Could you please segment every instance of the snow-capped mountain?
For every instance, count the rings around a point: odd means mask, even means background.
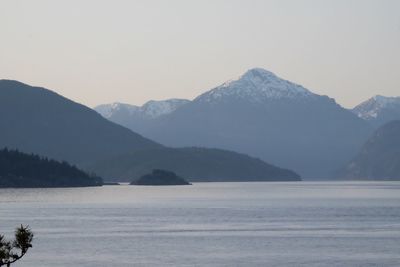
[[[359,117],[365,120],[378,127],[392,120],[400,120],[400,97],[389,97],[378,95],[371,98],[355,107],[352,111]]]
[[[248,71],[237,79],[228,81],[217,87],[201,95],[195,99],[195,101],[204,102],[211,102],[218,103],[219,101],[223,101],[227,99],[227,97],[231,98],[244,99],[251,102],[258,103],[273,99],[282,99],[286,98],[299,99],[306,99],[315,97],[317,95],[311,92],[302,86],[280,78],[271,72],[260,68],[255,68]]]
[[[169,100],[156,101],[152,100],[147,102],[142,106],[138,106],[127,104],[121,103],[103,104],[93,108],[104,117],[114,122],[122,125],[133,130],[139,132],[148,124],[153,120],[157,119],[165,115],[169,114],[184,105],[190,102],[189,100],[181,99],[167,99]]]
[[[96,106],[94,109],[104,117],[108,119],[111,119],[115,114],[123,112],[123,113],[130,114],[135,114],[140,108],[140,107],[133,105],[116,102],[115,103],[109,104],[104,104]]]
[[[271,72],[259,68],[255,68],[248,71],[237,79],[229,81],[208,91],[173,111],[155,119],[149,119],[122,121],[113,116],[110,119],[163,144],[176,147],[187,146],[195,146],[219,148],[236,151],[257,157],[277,165],[295,170],[306,178],[325,178],[349,161],[356,154],[372,130],[368,123],[358,117],[350,111],[337,104],[334,99],[316,94],[299,85],[280,78]]]

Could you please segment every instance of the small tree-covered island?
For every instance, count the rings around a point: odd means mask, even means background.
[[[141,185],[158,186],[179,185],[191,185],[191,183],[190,183],[181,177],[180,177],[173,172],[159,169],[153,169],[152,173],[141,176],[139,179],[135,180],[130,183],[132,185]]]
[[[102,186],[102,179],[94,175],[90,175],[73,166],[66,162],[61,162],[36,155],[23,153],[16,150],[10,150],[7,148],[0,150],[0,188],[31,188],[54,187],[77,187],[98,186]]]

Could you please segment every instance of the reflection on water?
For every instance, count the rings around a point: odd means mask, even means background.
[[[298,183],[199,183],[192,186],[162,187],[110,186],[91,188],[45,189],[0,189],[0,232],[11,234],[14,227],[21,223],[30,224],[36,235],[33,249],[16,266],[42,267],[75,266],[229,266],[400,266],[400,182],[302,182]]]

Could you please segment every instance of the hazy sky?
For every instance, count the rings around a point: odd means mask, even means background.
[[[288,1],[226,0],[167,0],[161,1],[105,0],[0,0],[0,78],[13,79],[49,88],[69,98],[90,106],[117,101],[140,105],[148,100],[176,97],[190,99],[254,67],[266,68],[281,77],[301,84],[316,93],[329,95],[346,107],[350,107],[376,94],[393,96],[400,95],[400,0],[342,0],[296,0]]]

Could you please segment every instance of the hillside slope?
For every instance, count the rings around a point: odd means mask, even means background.
[[[400,120],[390,122],[379,128],[365,144],[357,155],[344,169],[340,174],[338,178],[373,180],[400,180]]]
[[[135,133],[128,129],[107,120],[91,109],[74,102],[47,89],[30,86],[16,81],[0,80],[0,147],[16,148],[25,152],[30,152],[73,163],[82,165],[112,156],[143,149],[160,148],[160,145]]]
[[[194,148],[181,148],[177,149],[169,148],[158,149],[142,151],[120,156],[98,163],[91,167],[92,170],[96,170],[98,174],[112,180],[118,180],[117,177],[122,181],[129,181],[137,179],[143,175],[148,173],[155,169],[163,169],[172,171],[192,182],[207,181],[300,181],[300,176],[292,171],[280,168],[266,163],[261,160],[237,153],[216,149]]]

